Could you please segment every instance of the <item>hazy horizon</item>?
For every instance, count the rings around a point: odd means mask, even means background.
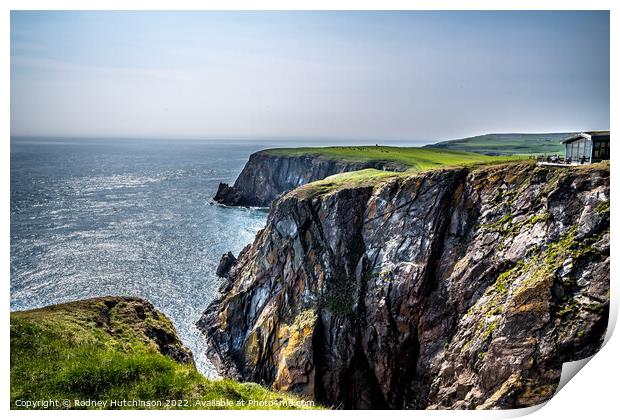
[[[46,12],[12,11],[11,16],[11,137],[58,137],[265,140],[301,139],[434,142],[494,133],[556,133],[609,129],[609,15],[608,11],[404,12]]]
[[[460,137],[448,138],[423,139],[409,138],[391,138],[391,139],[317,136],[265,136],[261,137],[257,136],[253,137],[233,136],[129,136],[121,135],[107,136],[85,135],[41,135],[19,134],[11,134],[10,138],[43,139],[60,139],[101,140],[105,139],[124,140],[163,140],[167,141],[174,140],[205,141],[259,142],[311,141],[325,142],[334,141],[354,142],[365,141],[371,142],[384,141],[389,143],[398,142],[425,143],[426,142],[431,143],[463,139],[488,135],[538,135],[569,134],[586,131],[595,131],[591,130],[571,131],[564,130],[553,132],[514,132],[492,133],[482,133]]]

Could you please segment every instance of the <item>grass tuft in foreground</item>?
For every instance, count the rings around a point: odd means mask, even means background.
[[[259,408],[280,409],[309,407],[301,399],[281,393],[270,391],[256,384],[236,382],[232,380],[208,380],[196,370],[191,354],[179,341],[170,321],[144,300],[129,298],[106,297],[11,313],[11,350],[10,354],[11,408],[25,408],[25,401],[69,401],[68,406],[50,406],[46,408],[75,408],[75,400],[94,400],[109,402],[107,408],[123,408],[119,406],[110,407],[111,401],[135,401],[149,402],[149,406],[128,406],[124,408],[184,408],[191,409],[214,408],[253,409]],[[232,406],[222,406],[224,401],[234,402]]]

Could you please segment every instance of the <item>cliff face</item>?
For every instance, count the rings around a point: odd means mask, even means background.
[[[369,168],[397,171],[403,171],[407,169],[405,166],[390,162],[375,161],[363,162],[353,162],[326,158],[318,155],[290,156],[272,154],[268,151],[260,151],[251,155],[248,161],[232,187],[224,183],[220,184],[214,200],[225,205],[236,206],[267,206],[280,195],[297,187],[335,174]]]
[[[211,304],[198,324],[209,340],[209,356],[223,374],[302,394],[327,405],[346,408],[509,408],[535,405],[554,395],[563,362],[590,356],[600,347],[607,325],[609,298],[609,167],[600,165],[583,168],[552,168],[521,164],[508,164],[477,169],[448,169],[394,179],[375,187],[348,188],[315,197],[291,192],[274,203],[266,227],[242,253],[221,288],[222,296]]]

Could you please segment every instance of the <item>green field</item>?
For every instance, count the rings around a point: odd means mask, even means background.
[[[11,409],[22,408],[15,402],[46,400],[70,401],[91,399],[104,401],[121,400],[159,401],[165,404],[167,400],[178,401],[161,408],[216,408],[212,402],[219,400],[234,401],[236,405],[228,408],[289,408],[298,406],[299,399],[285,394],[270,391],[256,384],[236,382],[232,380],[208,380],[197,371],[193,363],[183,363],[163,354],[153,338],[153,331],[160,335],[174,334],[174,329],[170,321],[159,313],[147,310],[136,300],[117,298],[102,298],[63,304],[25,312],[12,312],[10,318],[10,387]],[[263,401],[276,406],[263,407],[247,404],[251,401]],[[177,340],[171,347],[184,348]],[[109,302],[116,302],[112,309]],[[237,406],[237,401],[246,402]],[[184,401],[190,402],[188,407]]]
[[[410,147],[368,146],[343,146],[341,147],[316,147],[269,149],[262,152],[273,155],[284,156],[315,156],[327,159],[354,162],[376,162],[395,163],[401,168],[400,172],[385,171],[374,169],[366,169],[338,174],[299,187],[289,193],[299,198],[309,197],[334,191],[338,189],[349,187],[373,186],[395,177],[406,176],[424,171],[447,167],[475,166],[527,159],[523,156],[490,156],[476,153],[428,148]]]
[[[336,147],[312,147],[268,149],[263,153],[285,156],[318,156],[323,158],[354,162],[393,162],[414,171],[428,170],[450,165],[462,165],[498,162],[512,159],[505,157],[493,157],[472,152],[429,148],[411,147],[367,146],[338,146]]]
[[[564,154],[564,146],[560,143],[562,139],[568,137],[574,133],[517,134],[516,134],[489,134],[454,140],[445,141],[430,145],[427,147],[438,149],[458,151],[465,151],[490,155],[508,155],[551,154]]]

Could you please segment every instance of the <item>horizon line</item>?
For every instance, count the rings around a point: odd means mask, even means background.
[[[572,134],[582,132],[593,131],[593,129],[584,129],[580,130],[542,131],[523,131],[487,132],[440,139],[389,138],[367,137],[323,136],[254,136],[250,137],[246,136],[174,136],[170,135],[158,136],[111,135],[68,135],[52,134],[48,135],[32,134],[10,134],[10,138],[29,138],[52,139],[62,138],[69,139],[114,139],[137,140],[222,140],[245,141],[275,141],[298,140],[333,140],[337,141],[341,140],[352,141],[388,141],[419,142],[434,141],[439,142],[464,139],[483,136],[494,135],[540,135],[563,134]]]

